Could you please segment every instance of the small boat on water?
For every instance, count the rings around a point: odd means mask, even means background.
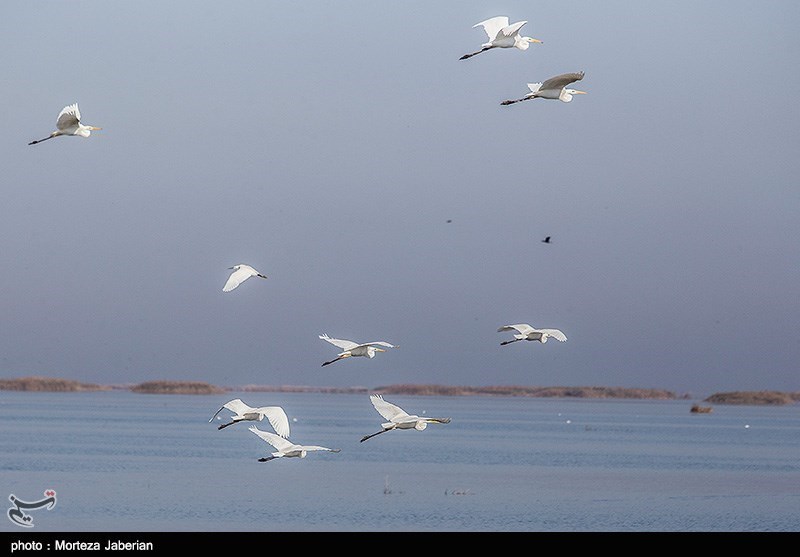
[[[709,406],[703,406],[696,404],[694,404],[691,408],[690,412],[693,413],[711,413],[713,409]]]

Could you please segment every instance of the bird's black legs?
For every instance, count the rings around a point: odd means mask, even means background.
[[[260,462],[266,462],[276,458],[278,457],[272,456],[268,456],[270,457],[266,457],[260,458],[257,460]]]
[[[522,339],[513,339],[515,340],[510,340],[501,342],[500,344],[501,346],[513,343],[518,341]]]
[[[460,60],[464,60],[472,57],[485,51],[490,49],[492,47],[486,47],[488,48],[483,48],[480,50],[476,51],[472,53],[466,54],[459,58]]]
[[[230,422],[219,426],[218,425],[218,430],[220,430],[239,422],[240,420],[234,420]]]
[[[363,442],[375,436],[390,430],[388,429],[384,429],[375,433],[364,436],[359,442]]]
[[[329,365],[343,358],[336,358],[336,359],[329,361],[325,362],[320,366],[323,367]]]
[[[51,139],[56,136],[49,136],[47,137],[39,140],[35,140],[29,143],[28,145],[32,145]]]

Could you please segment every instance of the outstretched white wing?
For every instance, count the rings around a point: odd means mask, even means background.
[[[56,125],[58,130],[62,131],[78,124],[81,118],[77,103],[64,107],[58,116]]]
[[[302,445],[301,448],[307,451],[323,451],[336,452],[340,452],[340,449],[333,449],[325,447],[319,446]]]
[[[557,329],[539,329],[540,332],[545,333],[549,336],[558,340],[562,342],[566,341],[567,339],[566,335],[561,331]]]
[[[238,415],[243,415],[245,412],[254,410],[239,399],[235,399],[228,402],[221,407],[212,417],[209,421],[210,422],[224,409],[230,410]]]
[[[349,340],[338,339],[329,337],[327,334],[319,335],[319,338],[328,342],[341,349],[346,351],[351,350],[359,346],[360,345]]]
[[[396,348],[396,345],[393,345],[387,342],[381,341],[373,341],[375,342],[370,342],[357,345],[358,347],[373,346],[381,346],[389,348]]]
[[[241,399],[234,399],[225,404],[223,407],[235,413],[240,415],[245,413],[249,411],[253,411],[255,409],[244,403]]]
[[[521,28],[528,22],[526,21],[520,21],[518,22],[504,26],[499,32],[502,37],[511,37],[518,33]]]
[[[249,270],[241,268],[231,273],[223,288],[223,292],[228,292],[233,290],[239,286],[243,282],[251,276],[252,276]]]
[[[269,407],[261,407],[256,410],[263,413],[279,436],[285,438],[289,437],[290,429],[288,418],[282,407],[276,406]]]
[[[384,400],[381,395],[371,395],[370,399],[373,405],[379,414],[388,421],[396,423],[403,420],[405,418],[409,417],[409,414],[399,407]]]
[[[512,330],[516,330],[520,333],[526,335],[534,331],[534,328],[528,324],[515,324],[511,325],[505,325],[498,328],[498,332],[508,331]]]
[[[574,72],[572,73],[567,73],[552,77],[544,81],[541,87],[542,90],[559,90],[574,82],[582,80],[584,76],[584,72]]]
[[[509,25],[509,19],[505,16],[497,16],[478,23],[473,26],[473,28],[482,26],[487,35],[490,42],[496,39],[500,31],[505,27]]]
[[[285,452],[295,446],[294,444],[276,434],[258,429],[256,426],[252,426],[248,429],[260,437],[263,440],[271,445],[280,452]]]

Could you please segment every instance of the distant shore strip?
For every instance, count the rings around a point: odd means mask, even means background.
[[[633,399],[672,400],[687,400],[693,398],[689,395],[678,395],[671,391],[659,389],[610,387],[578,387],[488,386],[478,387],[416,384],[405,384],[382,386],[373,388],[361,387],[329,387],[248,385],[236,387],[221,387],[204,382],[159,380],[127,385],[102,385],[57,378],[31,376],[11,379],[0,379],[0,390],[36,392],[81,392],[126,390],[137,393],[150,394],[184,394],[205,395],[222,394],[228,392],[288,392],[409,395],[426,396],[492,396],[548,398]],[[800,402],[800,392],[762,391],[734,391],[716,393],[704,399],[704,402],[716,404],[768,405],[784,405]]]

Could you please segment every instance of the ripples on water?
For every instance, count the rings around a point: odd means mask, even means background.
[[[0,393],[0,484],[21,499],[37,500],[47,487],[58,491],[57,507],[34,515],[37,531],[109,532],[296,531],[541,532],[681,532],[685,531],[766,532],[800,531],[800,407],[717,406],[711,415],[691,415],[689,401],[627,401],[469,397],[386,396],[410,412],[452,418],[451,424],[432,424],[424,431],[395,431],[358,443],[361,436],[379,430],[381,420],[366,395],[290,393],[228,393],[224,395],[147,395],[124,392],[74,393]],[[240,423],[220,431],[208,420],[225,401],[238,397],[253,405],[282,405],[290,417],[293,441],[342,449],[341,453],[312,453],[305,459],[256,460],[272,449]],[[0,519],[0,531],[21,530],[9,520]]]

